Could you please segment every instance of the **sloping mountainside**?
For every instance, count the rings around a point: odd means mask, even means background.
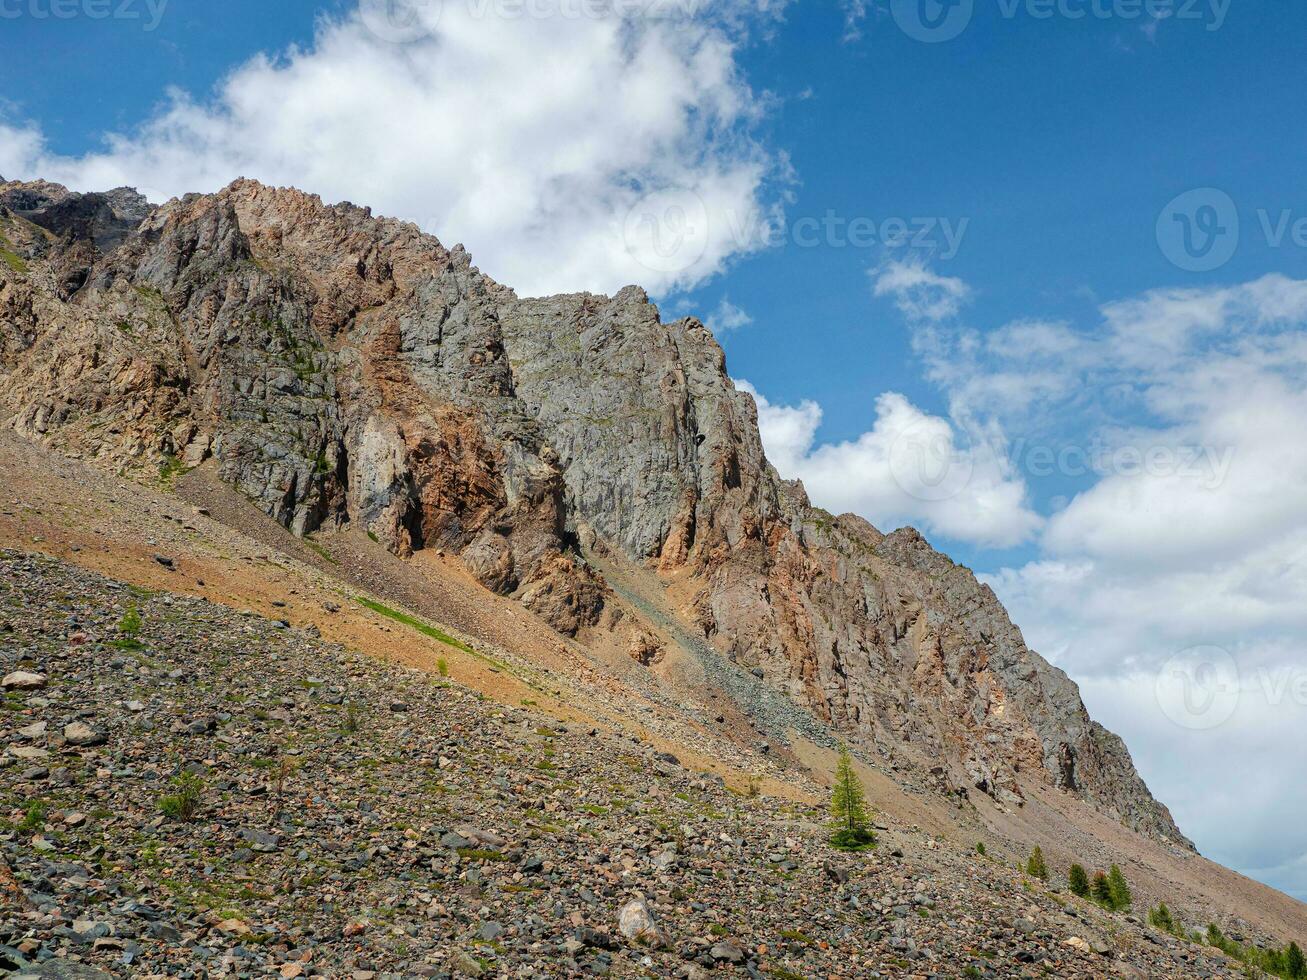
[[[487,702],[427,671],[393,668],[297,629],[196,598],[148,592],[48,559],[0,550],[0,674],[33,677],[11,696],[24,715],[18,764],[0,782],[0,805],[22,813],[21,834],[0,834],[0,971],[23,978],[194,977],[568,977],[838,976],[1232,978],[1242,974],[1224,955],[1144,930],[1085,901],[1022,888],[1020,875],[997,861],[943,847],[917,830],[885,829],[877,852],[850,856],[825,848],[821,808],[732,794],[645,743]],[[181,800],[188,784],[192,818],[160,820],[159,799]],[[44,803],[22,808],[36,784]]]
[[[565,636],[626,646],[641,664],[654,664],[673,645],[718,658],[762,692],[740,700],[761,737],[786,741],[776,703],[795,704],[887,766],[919,771],[935,791],[960,805],[984,795],[1004,808],[1022,807],[1031,786],[1058,788],[1155,841],[1191,847],[1141,781],[1122,742],[1090,719],[1072,682],[1027,647],[991,591],[908,528],[886,536],[857,517],[832,517],[810,505],[801,486],[781,480],[763,456],[752,398],[733,388],[721,349],[699,320],[662,321],[642,290],[524,299],[479,273],[461,247],[450,249],[410,224],[373,217],[370,210],[242,180],[211,196],[192,195],[155,208],[128,190],[82,196],[43,182],[0,186],[0,418],[21,435],[118,471],[173,474],[204,466],[296,535],[346,528],[362,530],[398,557],[453,556],[488,589],[515,598]]]

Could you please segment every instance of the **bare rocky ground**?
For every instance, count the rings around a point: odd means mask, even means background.
[[[199,599],[134,588],[46,557],[0,552],[0,672],[19,675],[5,695],[1,852],[12,873],[0,933],[5,968],[42,976],[126,976],[701,976],[710,973],[782,977],[1237,976],[1221,956],[1155,934],[909,827],[883,827],[881,845],[870,854],[846,855],[828,849],[820,811],[802,804],[734,793],[647,743],[499,704],[428,671],[385,664],[297,627]],[[189,772],[202,787],[193,819],[169,819],[159,805]]]
[[[1,942],[52,972],[81,958],[117,975],[383,974],[474,971],[464,952],[491,975],[563,976],[607,967],[616,974],[670,976],[688,967],[745,974],[750,962],[695,962],[723,938],[735,942],[762,976],[1232,976],[1212,950],[1184,944],[1025,880],[1011,869],[1038,842],[1057,872],[1074,858],[1096,867],[1120,860],[1135,888],[1138,910],[1164,899],[1194,928],[1216,920],[1226,931],[1283,942],[1302,934],[1302,905],[1188,852],[1163,848],[1052,790],[1018,810],[961,808],[921,789],[919,775],[878,765],[861,767],[884,831],[876,854],[850,858],[827,850],[819,821],[831,753],[798,735],[763,752],[756,728],[704,674],[685,675],[673,644],[664,662],[641,668],[625,652],[563,639],[533,616],[432,555],[401,562],[358,534],[296,539],[197,470],[168,491],[125,481],[0,431],[0,548],[62,559],[6,556],[0,576],[0,677],[23,665],[47,673],[45,689],[7,695],[0,719],[0,847],[33,908],[6,904]],[[196,822],[162,821],[158,803],[181,768],[198,765],[206,786]],[[640,890],[672,947],[649,950],[621,936],[617,913]],[[470,653],[366,610],[355,599],[368,595],[415,612],[476,648]],[[443,845],[443,833],[471,826],[503,837],[499,860]],[[128,605],[140,609],[142,651],[112,647]],[[64,726],[78,720],[107,738],[103,745],[68,745]],[[619,947],[578,946],[576,912],[585,928],[608,933]],[[242,831],[277,834],[275,850],[257,851]],[[150,921],[163,921],[184,938],[150,938]],[[129,901],[159,910],[160,920],[119,910]],[[42,822],[24,824],[31,800],[47,803]],[[492,941],[479,938],[487,921],[505,929]],[[530,855],[543,857],[545,873],[522,866]],[[633,577],[624,587],[654,601]],[[994,861],[974,855],[982,839]]]

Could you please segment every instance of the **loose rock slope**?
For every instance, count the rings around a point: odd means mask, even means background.
[[[434,674],[382,663],[280,622],[192,598],[134,588],[46,557],[0,550],[0,745],[0,970],[43,977],[432,976],[1100,977],[1178,978],[1239,976],[1220,955],[1146,930],[908,826],[883,827],[875,852],[847,856],[826,847],[822,813],[801,805],[734,794],[646,744],[491,702]],[[190,820],[165,817],[160,800],[177,795],[189,773],[200,788]]]

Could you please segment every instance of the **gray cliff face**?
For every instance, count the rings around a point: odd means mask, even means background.
[[[1028,649],[992,593],[908,529],[886,536],[855,517],[834,518],[810,506],[800,486],[783,482],[764,458],[752,398],[732,387],[720,346],[694,318],[665,324],[640,289],[524,300],[479,273],[464,251],[352,205],[325,206],[315,197],[240,180],[222,192],[150,208],[129,191],[77,196],[47,184],[0,184],[0,247],[15,260],[0,265],[0,417],[31,438],[123,468],[195,466],[212,457],[222,477],[297,534],[346,523],[364,528],[401,556],[428,547],[455,553],[487,587],[518,598],[564,633],[598,628],[609,592],[578,552],[606,548],[663,572],[688,573],[696,590],[684,617],[716,648],[827,720],[887,751],[929,760],[940,789],[1020,803],[1022,779],[1044,780],[1078,794],[1143,833],[1188,844],[1137,776],[1121,742],[1089,720],[1074,684]]]
[[[630,286],[612,298],[583,295],[508,302],[500,313],[516,394],[561,457],[571,513],[633,559],[686,560],[699,529],[714,522],[718,489],[725,483],[739,483],[741,455],[751,461],[750,479],[761,473],[762,455],[751,398],[735,391],[725,373],[724,355],[705,326],[690,318],[664,325],[643,291]]]

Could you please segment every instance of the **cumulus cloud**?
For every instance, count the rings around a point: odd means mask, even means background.
[[[899,309],[910,321],[937,322],[955,317],[971,294],[970,287],[959,278],[943,276],[933,271],[922,258],[909,257],[904,259],[890,259],[869,271],[873,281],[873,294],[878,297],[890,297]]]
[[[1077,678],[1092,714],[1125,736],[1142,774],[1207,854],[1301,897],[1307,897],[1307,829],[1296,816],[1307,807],[1307,789],[1283,775],[1307,770],[1307,666],[1302,637],[1307,634],[1307,447],[1307,283],[1275,274],[1235,286],[1154,290],[1101,305],[1099,321],[1085,325],[1026,318],[984,332],[958,320],[969,289],[919,263],[873,268],[876,295],[892,297],[911,325],[913,342],[929,377],[947,394],[951,424],[962,431],[989,433],[988,445],[1005,447],[996,468],[1008,483],[1038,491],[1046,478],[1060,490],[1045,503],[1033,560],[981,576],[994,588],[1032,645]],[[1181,760],[1195,758],[1221,780],[1196,781]],[[973,504],[961,491],[952,502],[964,514]],[[804,450],[796,466],[824,453]]]
[[[1011,430],[1060,431],[1065,444],[1098,447],[1076,458],[1093,461],[1080,490],[1050,515],[1041,537],[1039,559],[986,576],[1032,644],[1080,680],[1092,713],[1125,735],[1145,777],[1187,830],[1210,855],[1301,896],[1307,895],[1307,832],[1297,818],[1307,804],[1307,792],[1282,774],[1307,769],[1307,746],[1297,736],[1307,725],[1307,670],[1302,637],[1307,634],[1307,449],[1301,421],[1307,414],[1307,283],[1270,276],[1234,287],[1156,291],[1103,306],[1101,322],[1081,333],[1064,326],[1019,327],[1035,376],[1048,378],[1027,401],[1008,398],[992,382],[1018,355],[998,330],[987,344],[959,336],[932,339],[932,351],[957,355],[950,365],[935,365]],[[1199,756],[1222,786],[1198,785],[1177,760]]]
[[[687,5],[693,16],[667,4],[561,5],[549,0],[523,6],[482,2],[398,5],[402,16],[380,0],[364,0],[363,10],[320,22],[312,47],[256,57],[234,70],[208,100],[172,90],[160,110],[133,132],[108,134],[102,150],[74,158],[53,153],[36,127],[11,120],[0,128],[0,172],[9,178],[42,176],[84,190],[134,184],[155,201],[190,191],[214,191],[238,176],[303,187],[332,200],[349,199],[419,224],[449,243],[464,242],[487,272],[527,294],[580,289],[607,291],[638,281],[657,293],[692,286],[721,271],[732,256],[760,245],[738,235],[739,215],[768,215],[767,182],[775,163],[750,134],[767,106],[742,77],[736,57],[751,25],[772,19],[781,5],[767,2]]]
[[[963,437],[949,420],[923,412],[900,393],[885,393],[875,400],[873,425],[856,439],[836,443],[816,444],[823,411],[817,403],[807,399],[796,406],[774,405],[745,380],[736,384],[753,395],[758,405],[760,432],[769,458],[783,477],[802,480],[814,504],[837,513],[855,512],[887,531],[909,524],[960,541],[1003,547],[1026,541],[1038,528],[1041,522],[1028,505],[1023,483],[1009,474],[1003,459],[986,439],[970,440]]]
[[[718,337],[726,333],[748,325],[753,322],[753,317],[740,307],[730,302],[729,298],[723,297],[714,311],[705,318],[705,325]]]
[[[1127,734],[1133,758],[1155,793],[1171,807],[1182,827],[1208,857],[1272,885],[1301,900],[1307,900],[1307,829],[1299,817],[1307,808],[1307,786],[1289,775],[1302,772],[1307,756],[1301,746],[1307,711],[1293,695],[1278,692],[1288,672],[1282,669],[1243,677],[1231,715],[1217,727],[1198,729],[1177,724],[1160,709],[1156,672],[1128,671],[1114,678],[1090,678],[1081,683],[1082,693],[1093,715],[1114,730]]]

